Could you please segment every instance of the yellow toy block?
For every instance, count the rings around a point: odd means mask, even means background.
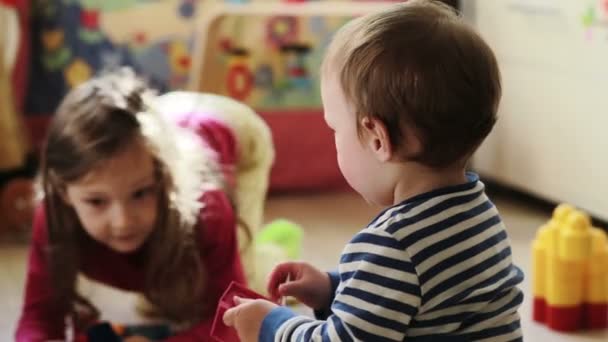
[[[592,236],[591,259],[587,266],[587,272],[588,278],[586,284],[585,302],[597,304],[604,303],[608,303],[608,238],[605,232],[598,228],[592,228]]]
[[[539,229],[532,245],[533,270],[534,320],[547,323],[553,329],[568,331],[584,327],[600,328],[608,327],[608,238],[605,232],[598,228],[592,227],[591,221],[588,215],[567,204],[562,204],[555,209],[551,219]]]

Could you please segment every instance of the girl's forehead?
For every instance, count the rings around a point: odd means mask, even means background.
[[[88,187],[108,185],[113,186],[131,186],[138,183],[144,182],[148,179],[154,179],[155,170],[153,158],[149,151],[141,144],[132,144],[133,146],[128,147],[120,151],[114,156],[108,159],[98,162],[94,168],[73,184]]]

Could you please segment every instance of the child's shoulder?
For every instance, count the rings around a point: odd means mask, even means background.
[[[412,244],[431,237],[436,234],[449,234],[447,230],[456,231],[474,227],[478,223],[492,217],[500,220],[497,209],[485,193],[485,186],[474,174],[468,183],[433,191],[417,196],[382,212],[374,219],[366,229],[371,230],[381,231],[406,244]]]
[[[236,232],[237,222],[234,207],[227,193],[220,189],[209,190],[204,192],[200,199],[201,206],[198,218],[197,227],[206,242],[214,241],[219,242],[232,239]]]
[[[223,190],[218,188],[219,189],[211,189],[204,192],[201,197],[200,200],[201,205],[200,218],[204,220],[211,217],[222,216],[234,216],[234,208],[231,200],[227,193]]]

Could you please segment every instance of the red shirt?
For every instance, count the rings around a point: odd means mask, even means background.
[[[206,192],[200,200],[205,204],[199,215],[199,223],[196,227],[199,231],[201,255],[208,274],[207,295],[211,303],[217,303],[220,297],[231,281],[246,282],[239,255],[236,228],[236,217],[227,195],[221,190]],[[33,235],[30,249],[23,309],[16,333],[16,340],[25,342],[44,341],[51,339],[62,339],[64,335],[64,313],[53,307],[51,281],[48,266],[48,258],[45,250],[48,244],[47,235],[46,215],[41,206],[36,212],[33,225]],[[93,243],[83,256],[83,265],[81,272],[93,280],[127,291],[142,291],[144,286],[143,259],[136,253],[130,255],[118,253],[98,243]],[[218,159],[231,178],[229,173],[236,160],[236,141],[231,131],[224,124],[198,115],[191,114],[180,117],[180,123],[194,129],[218,154]],[[180,341],[209,340],[214,309],[211,315],[189,330],[166,340],[176,342]]]

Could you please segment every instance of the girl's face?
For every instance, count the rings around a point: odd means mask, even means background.
[[[96,168],[77,181],[68,183],[66,188],[65,199],[68,204],[74,208],[81,223],[87,233],[95,240],[120,253],[127,253],[136,251],[141,247],[154,228],[157,217],[158,194],[159,188],[152,156],[142,143],[136,142],[127,147],[112,158],[103,162]]]

